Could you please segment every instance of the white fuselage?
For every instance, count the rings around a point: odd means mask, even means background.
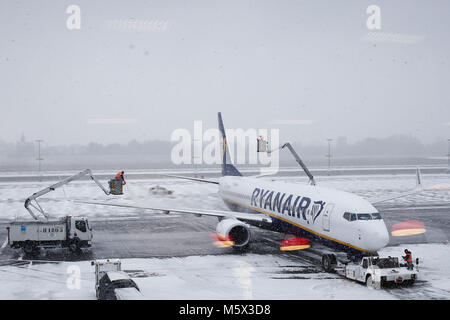
[[[386,246],[389,240],[389,235],[385,224],[379,215],[377,209],[364,199],[356,195],[346,192],[322,187],[284,182],[276,182],[265,179],[233,176],[223,176],[219,182],[219,193],[226,204],[236,210],[251,212],[259,212],[272,217],[273,225],[281,231],[297,234],[303,234],[307,237],[318,238],[330,244],[352,249],[361,252],[374,252]]]

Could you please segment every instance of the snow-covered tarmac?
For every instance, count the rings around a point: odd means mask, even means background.
[[[299,300],[322,299],[450,299],[450,275],[448,268],[450,261],[448,244],[419,244],[408,247],[421,259],[420,270],[420,282],[411,287],[376,290],[359,283],[343,279],[336,275],[322,272],[320,267],[300,263],[284,255],[260,255],[256,254],[205,256],[193,256],[177,258],[122,259],[122,268],[128,271],[138,285],[145,299],[269,299],[294,299]],[[14,265],[5,265],[0,267],[0,299],[95,299],[94,278],[94,269],[88,260],[83,262],[37,263],[26,263]],[[401,255],[401,247],[387,247],[380,253],[384,255]]]
[[[442,226],[440,239],[445,239],[444,243],[407,244],[414,256],[420,258],[420,282],[412,287],[381,290],[371,290],[360,284],[340,278],[336,275],[324,273],[320,268],[299,260],[293,255],[278,253],[274,250],[267,254],[261,254],[260,249],[244,255],[232,254],[228,251],[204,255],[192,254],[188,256],[182,255],[165,258],[155,258],[151,255],[137,259],[121,258],[124,270],[135,270],[131,274],[141,289],[144,298],[149,299],[450,299],[450,264],[447,220],[435,223]],[[75,182],[47,196],[40,203],[53,217],[70,214],[87,216],[91,221],[115,221],[120,225],[121,219],[139,219],[152,213],[138,211],[78,204],[66,199],[92,200],[141,205],[157,205],[220,209],[227,209],[218,197],[215,185],[169,179],[129,180],[123,196],[113,199],[106,196],[90,181]],[[4,240],[6,233],[1,229],[0,250],[0,299],[95,299],[93,268],[88,261],[44,263],[13,262],[1,251],[7,251]],[[319,177],[318,183],[356,193],[366,197],[380,197],[392,192],[402,192],[415,187],[415,177],[410,175]],[[30,218],[23,206],[24,199],[33,193],[49,185],[49,182],[0,182],[0,221],[6,222],[17,217]],[[408,208],[437,204],[441,205],[440,214],[444,214],[450,199],[450,191],[427,191],[422,194],[391,201],[385,205],[403,205]],[[448,175],[423,175],[422,180],[425,185],[444,184],[449,182]],[[147,189],[157,184],[174,191],[173,196],[150,196]],[[158,221],[159,229],[170,222],[174,225],[182,221],[159,214],[151,221]],[[404,246],[391,246],[380,251],[381,255],[401,256]],[[110,244],[106,239],[94,235],[94,251]],[[179,252],[197,244],[189,239],[188,243],[180,244]],[[202,224],[195,224],[191,232],[201,232]],[[401,219],[408,218],[409,210],[401,211]],[[302,183],[307,181],[302,178],[287,178]],[[167,231],[162,229],[154,237],[163,236]],[[109,234],[110,239],[115,239],[116,234]],[[152,243],[148,243],[151,252]]]

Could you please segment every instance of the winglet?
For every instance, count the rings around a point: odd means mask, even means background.
[[[418,189],[422,189],[422,185],[421,180],[420,170],[418,166],[416,169],[416,186]]]

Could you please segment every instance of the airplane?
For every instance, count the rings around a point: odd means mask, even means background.
[[[216,228],[215,242],[225,247],[229,246],[239,250],[247,249],[252,239],[250,225],[291,235],[292,238],[282,241],[280,250],[301,250],[310,248],[310,241],[319,242],[340,252],[345,252],[350,257],[357,259],[365,255],[377,255],[377,251],[386,246],[389,241],[389,235],[385,222],[373,204],[401,197],[422,191],[419,171],[417,171],[418,186],[414,190],[380,199],[376,199],[371,202],[355,194],[312,184],[302,185],[297,183],[265,180],[260,177],[246,177],[231,163],[225,130],[220,112],[218,112],[218,123],[222,141],[222,175],[217,181],[191,177],[178,176],[174,177],[218,185],[218,193],[230,210],[189,209],[135,206],[125,204],[79,201],[85,203],[139,209],[146,209],[158,211],[191,214],[198,216],[214,216],[220,218]]]

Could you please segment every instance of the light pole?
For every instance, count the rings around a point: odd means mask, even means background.
[[[327,153],[328,161],[328,175],[330,175],[331,163],[331,156],[332,158],[331,151],[331,142],[334,140],[330,138],[327,139],[328,145],[328,155]]]
[[[36,159],[38,162],[39,174],[40,176],[41,170],[41,161],[45,159],[41,158],[41,150],[40,145],[42,141],[43,143],[43,140],[39,140],[39,139],[35,141],[38,143],[38,157]]]
[[[447,155],[448,159],[448,163],[447,174],[450,174],[450,139],[448,139],[448,153]]]

